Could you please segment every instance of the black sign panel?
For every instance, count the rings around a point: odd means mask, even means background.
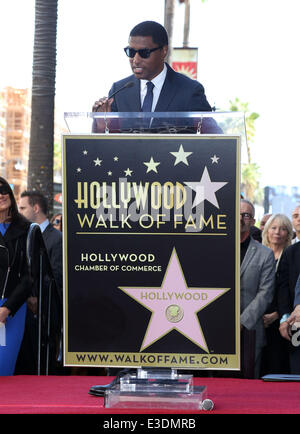
[[[64,172],[64,229],[65,365],[99,366],[164,367],[202,369],[239,369],[239,234],[237,230],[237,220],[239,211],[239,138],[232,136],[175,135],[117,135],[63,136]]]

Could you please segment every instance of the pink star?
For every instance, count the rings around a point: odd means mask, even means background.
[[[187,286],[175,248],[174,247],[161,287],[137,287],[133,288],[127,287],[119,287],[123,291],[150,310],[152,313],[143,342],[141,346],[141,351],[155,342],[174,329],[176,330],[207,352],[209,351],[197,315],[197,313],[226,292],[230,288],[196,288]]]

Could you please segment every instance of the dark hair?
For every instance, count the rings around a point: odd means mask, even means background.
[[[27,191],[22,192],[20,197],[22,198],[24,197],[28,197],[28,201],[30,205],[32,207],[37,204],[40,206],[42,212],[46,215],[47,215],[48,211],[48,201],[47,199],[41,192],[37,191],[31,191],[25,190]]]
[[[249,205],[251,207],[252,211],[252,216],[254,219],[255,215],[255,208],[253,204],[253,203],[246,199],[242,198],[240,201],[241,203],[245,203]]]
[[[62,230],[62,216],[63,218],[62,213],[56,213],[51,219],[50,223],[53,225],[56,224],[54,225],[58,225],[58,223],[56,223],[56,219],[59,217],[61,217],[59,220],[60,220],[59,225],[61,232]]]
[[[159,46],[164,46],[168,45],[168,35],[166,29],[160,24],[156,22],[152,21],[145,21],[138,24],[132,29],[130,33],[130,37],[133,36],[151,36],[154,43],[158,45]]]
[[[18,208],[15,197],[14,196],[13,191],[9,183],[2,177],[0,177],[0,184],[6,187],[7,187],[9,194],[11,202],[11,205],[9,211],[9,220],[12,221],[12,222],[18,220],[20,216],[18,209]]]

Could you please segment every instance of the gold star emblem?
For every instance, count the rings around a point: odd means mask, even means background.
[[[176,159],[174,165],[174,166],[180,163],[181,162],[187,165],[189,165],[187,159],[187,157],[191,155],[194,152],[185,152],[182,144],[181,143],[179,150],[180,151],[174,152],[170,152],[172,155],[176,157]]]
[[[158,173],[157,168],[156,168],[159,164],[160,166],[160,162],[154,162],[153,158],[152,156],[149,162],[144,162],[143,164],[147,166],[147,170],[146,174],[147,173],[151,171],[155,171],[154,172]]]

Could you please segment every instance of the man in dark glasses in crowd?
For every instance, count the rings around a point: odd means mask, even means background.
[[[109,112],[141,112],[139,111],[157,112],[176,111],[180,112],[193,111],[211,111],[211,108],[206,98],[203,87],[200,83],[174,71],[165,61],[168,50],[168,35],[165,28],[161,24],[151,21],[145,21],[135,26],[130,33],[128,46],[124,48],[125,54],[128,56],[133,75],[114,83],[109,93],[109,97],[100,98],[93,106],[92,111]],[[152,93],[150,101],[147,95],[147,91]],[[149,90],[149,82],[152,83]]]
[[[274,293],[275,273],[275,263],[273,251],[255,240],[250,235],[251,229],[255,224],[255,209],[252,203],[245,199],[240,199],[240,240],[241,244],[240,253],[240,304],[241,314],[240,318],[241,328],[241,373],[244,378],[258,378],[260,374],[262,351],[266,341],[263,319],[263,315],[269,305],[272,301]]]

